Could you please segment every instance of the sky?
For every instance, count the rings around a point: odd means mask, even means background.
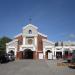
[[[32,24],[38,27],[39,28],[39,32],[40,32],[47,35],[49,40],[56,41],[66,41],[68,40],[75,41],[75,0],[0,0],[0,37],[4,36],[8,36],[8,37],[12,38],[19,33],[23,32],[22,31],[22,28],[28,24],[29,23],[29,19],[31,16],[32,20]]]

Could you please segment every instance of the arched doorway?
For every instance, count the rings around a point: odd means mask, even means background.
[[[52,51],[51,50],[47,50],[46,53],[46,58],[48,59],[52,59]]]
[[[23,52],[23,58],[26,59],[33,59],[33,51],[30,49],[25,49]]]
[[[13,55],[14,57],[14,51],[12,50],[8,52],[8,53]]]
[[[56,57],[57,59],[61,59],[62,57],[62,52],[61,51],[57,51],[56,53]]]

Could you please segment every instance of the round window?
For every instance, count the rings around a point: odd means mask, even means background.
[[[28,44],[32,44],[32,39],[28,39]]]

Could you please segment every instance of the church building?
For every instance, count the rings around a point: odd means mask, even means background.
[[[57,43],[50,41],[47,39],[47,35],[44,34],[39,32],[38,29],[39,28],[34,25],[30,23],[31,24],[29,24],[22,28],[22,32],[15,36],[13,40],[11,42],[7,43],[6,44],[6,51],[7,53],[12,52],[13,52],[15,57],[17,58],[15,59],[56,59],[59,54],[60,59],[61,58],[62,58],[63,53],[65,49],[67,50],[68,49],[72,51],[73,50],[75,50],[75,42],[70,43],[72,42],[70,42],[66,43],[68,42],[64,42],[62,46],[62,43],[60,42],[58,46]]]

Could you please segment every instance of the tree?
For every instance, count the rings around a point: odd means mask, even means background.
[[[7,43],[11,41],[13,40],[5,36],[4,35],[1,39],[0,37],[0,54],[6,52],[6,43]]]
[[[58,46],[60,44],[57,42],[56,41],[55,46]]]
[[[61,46],[63,46],[63,42],[61,42]]]

